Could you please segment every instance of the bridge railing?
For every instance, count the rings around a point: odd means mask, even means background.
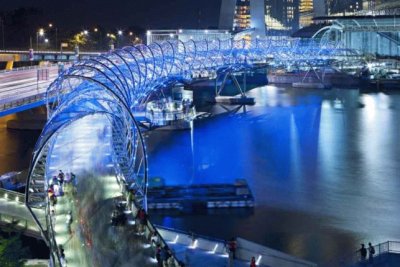
[[[0,113],[7,110],[14,108],[20,107],[20,106],[38,102],[40,101],[44,101],[46,96],[46,92],[45,92],[34,95],[25,97],[24,97],[20,99],[8,102],[3,102],[3,104],[0,100]]]
[[[0,70],[0,74],[5,73],[10,73],[19,71],[23,71],[28,70],[37,69],[51,67],[56,67],[59,65],[57,64],[48,64],[44,65],[40,65],[26,66],[22,67],[14,68],[10,70]]]
[[[384,256],[391,253],[400,254],[400,241],[387,241],[374,245],[373,245],[375,252],[373,262],[376,263],[383,263],[388,259]],[[368,261],[368,253],[366,259],[361,259],[360,249],[355,251],[344,256],[340,259],[329,262],[326,266],[329,267],[334,267],[338,266],[345,267],[352,267],[359,266],[364,262]],[[369,250],[367,245],[366,249]]]
[[[36,224],[33,220],[29,220],[21,218],[22,217],[1,213],[0,211],[0,223],[10,226],[14,229],[23,230],[27,235],[31,235],[36,237],[40,236],[38,228]],[[0,188],[0,199],[4,199],[2,200],[13,203],[17,205],[24,205],[25,201],[25,195],[21,193]]]
[[[0,188],[0,198],[3,199],[10,201],[15,202],[19,204],[24,204],[25,202],[25,195],[21,193],[9,190],[3,189],[5,188]]]
[[[39,51],[34,51],[35,54],[75,54],[75,51],[64,51],[38,50]],[[0,50],[0,53],[17,54],[29,54],[29,50]],[[92,51],[86,51],[88,52],[82,51],[81,50],[79,54],[92,55],[99,55],[102,53],[106,53],[103,51],[97,51],[99,52]]]
[[[282,252],[271,249],[246,240],[241,238],[236,238],[237,243],[236,254],[236,258],[242,261],[249,262],[251,257],[255,257],[258,264],[265,266],[297,267],[316,267],[317,265],[311,262],[306,261],[284,253]],[[228,242],[224,240],[205,236],[191,233],[162,226],[157,226],[163,234],[167,240],[173,240],[170,242],[181,244],[193,249],[198,249],[206,251],[213,254],[218,254],[228,256]]]

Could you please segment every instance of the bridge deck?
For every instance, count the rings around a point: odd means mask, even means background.
[[[1,116],[20,111],[40,105],[44,104],[46,90],[50,83],[54,81],[58,75],[58,66],[42,67],[41,69],[49,69],[48,78],[49,79],[37,81],[37,73],[38,69],[30,69],[18,71],[0,73],[0,116]]]
[[[107,120],[100,116],[89,116],[74,123],[67,128],[58,136],[52,153],[48,162],[51,175],[57,175],[59,169],[67,173],[72,172],[76,175],[76,179],[64,184],[64,193],[57,197],[57,203],[49,209],[54,209],[53,221],[56,243],[63,246],[68,266],[90,266],[94,263],[100,266],[154,266],[153,252],[144,236],[137,233],[137,228],[134,224],[132,216],[128,216],[131,222],[121,226],[111,226],[111,216],[116,207],[116,202],[122,199],[121,189],[113,172],[110,143],[110,128],[106,125]],[[72,218],[72,223],[68,222],[69,213]]]

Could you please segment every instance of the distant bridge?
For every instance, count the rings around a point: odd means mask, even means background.
[[[34,61],[58,61],[56,62],[70,61],[87,59],[91,57],[99,55],[104,52],[100,52],[80,51],[78,56],[75,51],[57,51],[45,50],[33,51],[33,58],[31,59],[29,50],[0,50],[0,62],[15,61],[27,61],[25,62]]]

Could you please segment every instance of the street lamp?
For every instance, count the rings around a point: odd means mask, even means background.
[[[36,50],[38,51],[39,36],[42,36],[40,37],[44,36],[44,30],[45,29],[41,28],[36,32]]]
[[[52,27],[55,25],[53,23],[49,23],[48,25],[49,31],[53,29],[54,28],[54,30],[55,36],[53,36],[55,41],[54,44],[55,49],[57,50],[58,46],[58,28],[56,27]]]
[[[84,35],[88,35],[88,31],[86,30],[84,30],[83,33]]]
[[[94,28],[94,32],[98,32],[98,28]]]
[[[123,32],[120,30],[118,30],[118,35],[120,35],[121,36]]]

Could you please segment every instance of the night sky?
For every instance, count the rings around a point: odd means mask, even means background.
[[[21,7],[34,7],[43,11],[43,17],[56,24],[61,28],[89,27],[93,25],[101,25],[107,27],[117,27],[138,26],[146,29],[153,28],[205,28],[217,26],[221,0],[124,0],[66,0],[62,1],[56,0],[0,0],[0,11],[9,11]]]

